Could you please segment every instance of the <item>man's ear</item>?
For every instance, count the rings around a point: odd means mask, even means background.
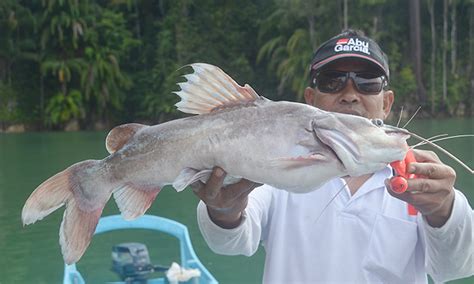
[[[391,90],[386,90],[388,91],[384,91],[383,104],[384,119],[386,119],[390,113],[394,100],[394,92]]]
[[[306,87],[305,91],[304,89],[304,94],[305,102],[309,105],[314,106],[315,95],[315,91],[314,89],[310,87]]]

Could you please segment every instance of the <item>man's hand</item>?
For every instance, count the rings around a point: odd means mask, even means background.
[[[229,229],[236,227],[240,224],[242,213],[247,206],[248,196],[252,190],[261,185],[245,179],[242,180],[237,183],[223,187],[223,182],[226,174],[224,170],[216,166],[206,184],[199,181],[191,185],[191,187],[196,195],[206,204],[209,215],[212,221],[220,227]]]
[[[411,163],[407,172],[417,174],[417,178],[408,180],[408,190],[401,194],[396,194],[391,190],[389,180],[385,182],[390,194],[396,198],[406,201],[416,207],[425,217],[429,224],[433,227],[442,227],[450,217],[454,201],[454,185],[456,177],[456,172],[450,167],[442,163],[436,154],[432,151],[418,150],[413,150],[417,162]]]

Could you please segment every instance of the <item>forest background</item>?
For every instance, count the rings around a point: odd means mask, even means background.
[[[390,87],[396,92],[395,114],[403,106],[410,114],[419,106],[423,107],[419,117],[473,116],[474,88],[474,0],[326,0],[242,0],[238,1],[198,0],[103,0],[99,1],[77,0],[0,0],[0,131],[99,129],[106,129],[119,123],[136,122],[155,124],[182,116],[174,107],[179,98],[171,92],[179,90],[176,82],[184,80],[182,66],[194,62],[206,62],[219,66],[241,84],[248,83],[261,95],[274,100],[302,101],[303,90],[308,84],[309,65],[313,53],[320,44],[348,27],[361,30],[378,42],[389,57],[391,73]]]

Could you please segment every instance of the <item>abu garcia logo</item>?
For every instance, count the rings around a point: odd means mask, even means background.
[[[334,49],[335,52],[346,51],[355,51],[364,53],[368,55],[370,55],[369,48],[369,43],[366,41],[360,40],[357,38],[342,38],[337,41],[335,46]]]

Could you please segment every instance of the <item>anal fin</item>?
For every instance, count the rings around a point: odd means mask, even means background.
[[[116,202],[125,220],[132,220],[141,216],[142,216],[151,205],[160,191],[160,187],[147,185],[146,186],[131,184],[133,183],[127,183],[126,185],[115,191],[113,195]]]

